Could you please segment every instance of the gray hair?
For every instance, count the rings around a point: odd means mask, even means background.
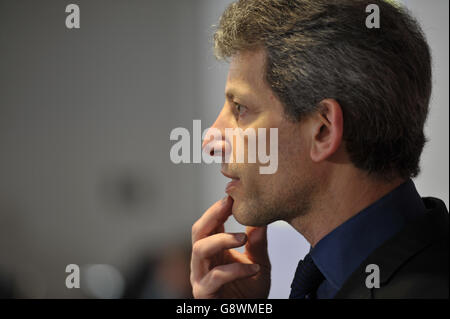
[[[408,178],[418,175],[420,158],[426,139],[422,130],[427,117],[431,88],[431,60],[429,48],[419,25],[405,9],[381,0],[239,0],[230,5],[224,12],[214,35],[215,53],[219,59],[226,59],[241,51],[263,48],[266,54],[266,80],[285,107],[285,113],[292,121],[299,121],[306,116],[317,111],[320,101],[327,98],[335,99],[341,106],[344,118],[344,138],[346,149],[353,164],[371,174],[388,179],[396,177]],[[365,24],[367,14],[365,9],[371,3],[380,7],[381,21],[380,29],[368,29]]]

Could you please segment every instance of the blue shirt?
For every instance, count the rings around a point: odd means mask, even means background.
[[[313,260],[325,278],[317,290],[316,295],[318,299],[326,299],[333,298],[350,276],[373,251],[398,232],[408,223],[426,214],[426,208],[411,178],[392,191],[339,226],[320,240],[310,252]]]

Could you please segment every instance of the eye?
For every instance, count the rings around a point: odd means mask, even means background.
[[[248,109],[244,106],[238,103],[234,103],[235,105],[236,110],[239,116],[241,117],[245,115]]]

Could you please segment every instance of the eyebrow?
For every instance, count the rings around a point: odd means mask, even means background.
[[[229,90],[225,92],[226,99],[227,97],[229,100],[233,100],[235,96],[235,94],[233,90]]]
[[[226,98],[230,99],[228,100],[232,100],[236,97],[240,97],[244,99],[248,97],[248,94],[244,94],[244,93],[239,91],[239,89],[233,88],[229,88],[225,93]]]

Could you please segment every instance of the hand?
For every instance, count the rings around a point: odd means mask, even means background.
[[[229,196],[213,204],[192,227],[192,245],[191,272],[190,278],[194,298],[267,298],[270,287],[270,275],[271,267],[267,249],[267,227],[246,227],[246,233],[224,233],[224,223],[231,214],[233,199]],[[233,249],[245,245],[245,252],[241,253]]]

